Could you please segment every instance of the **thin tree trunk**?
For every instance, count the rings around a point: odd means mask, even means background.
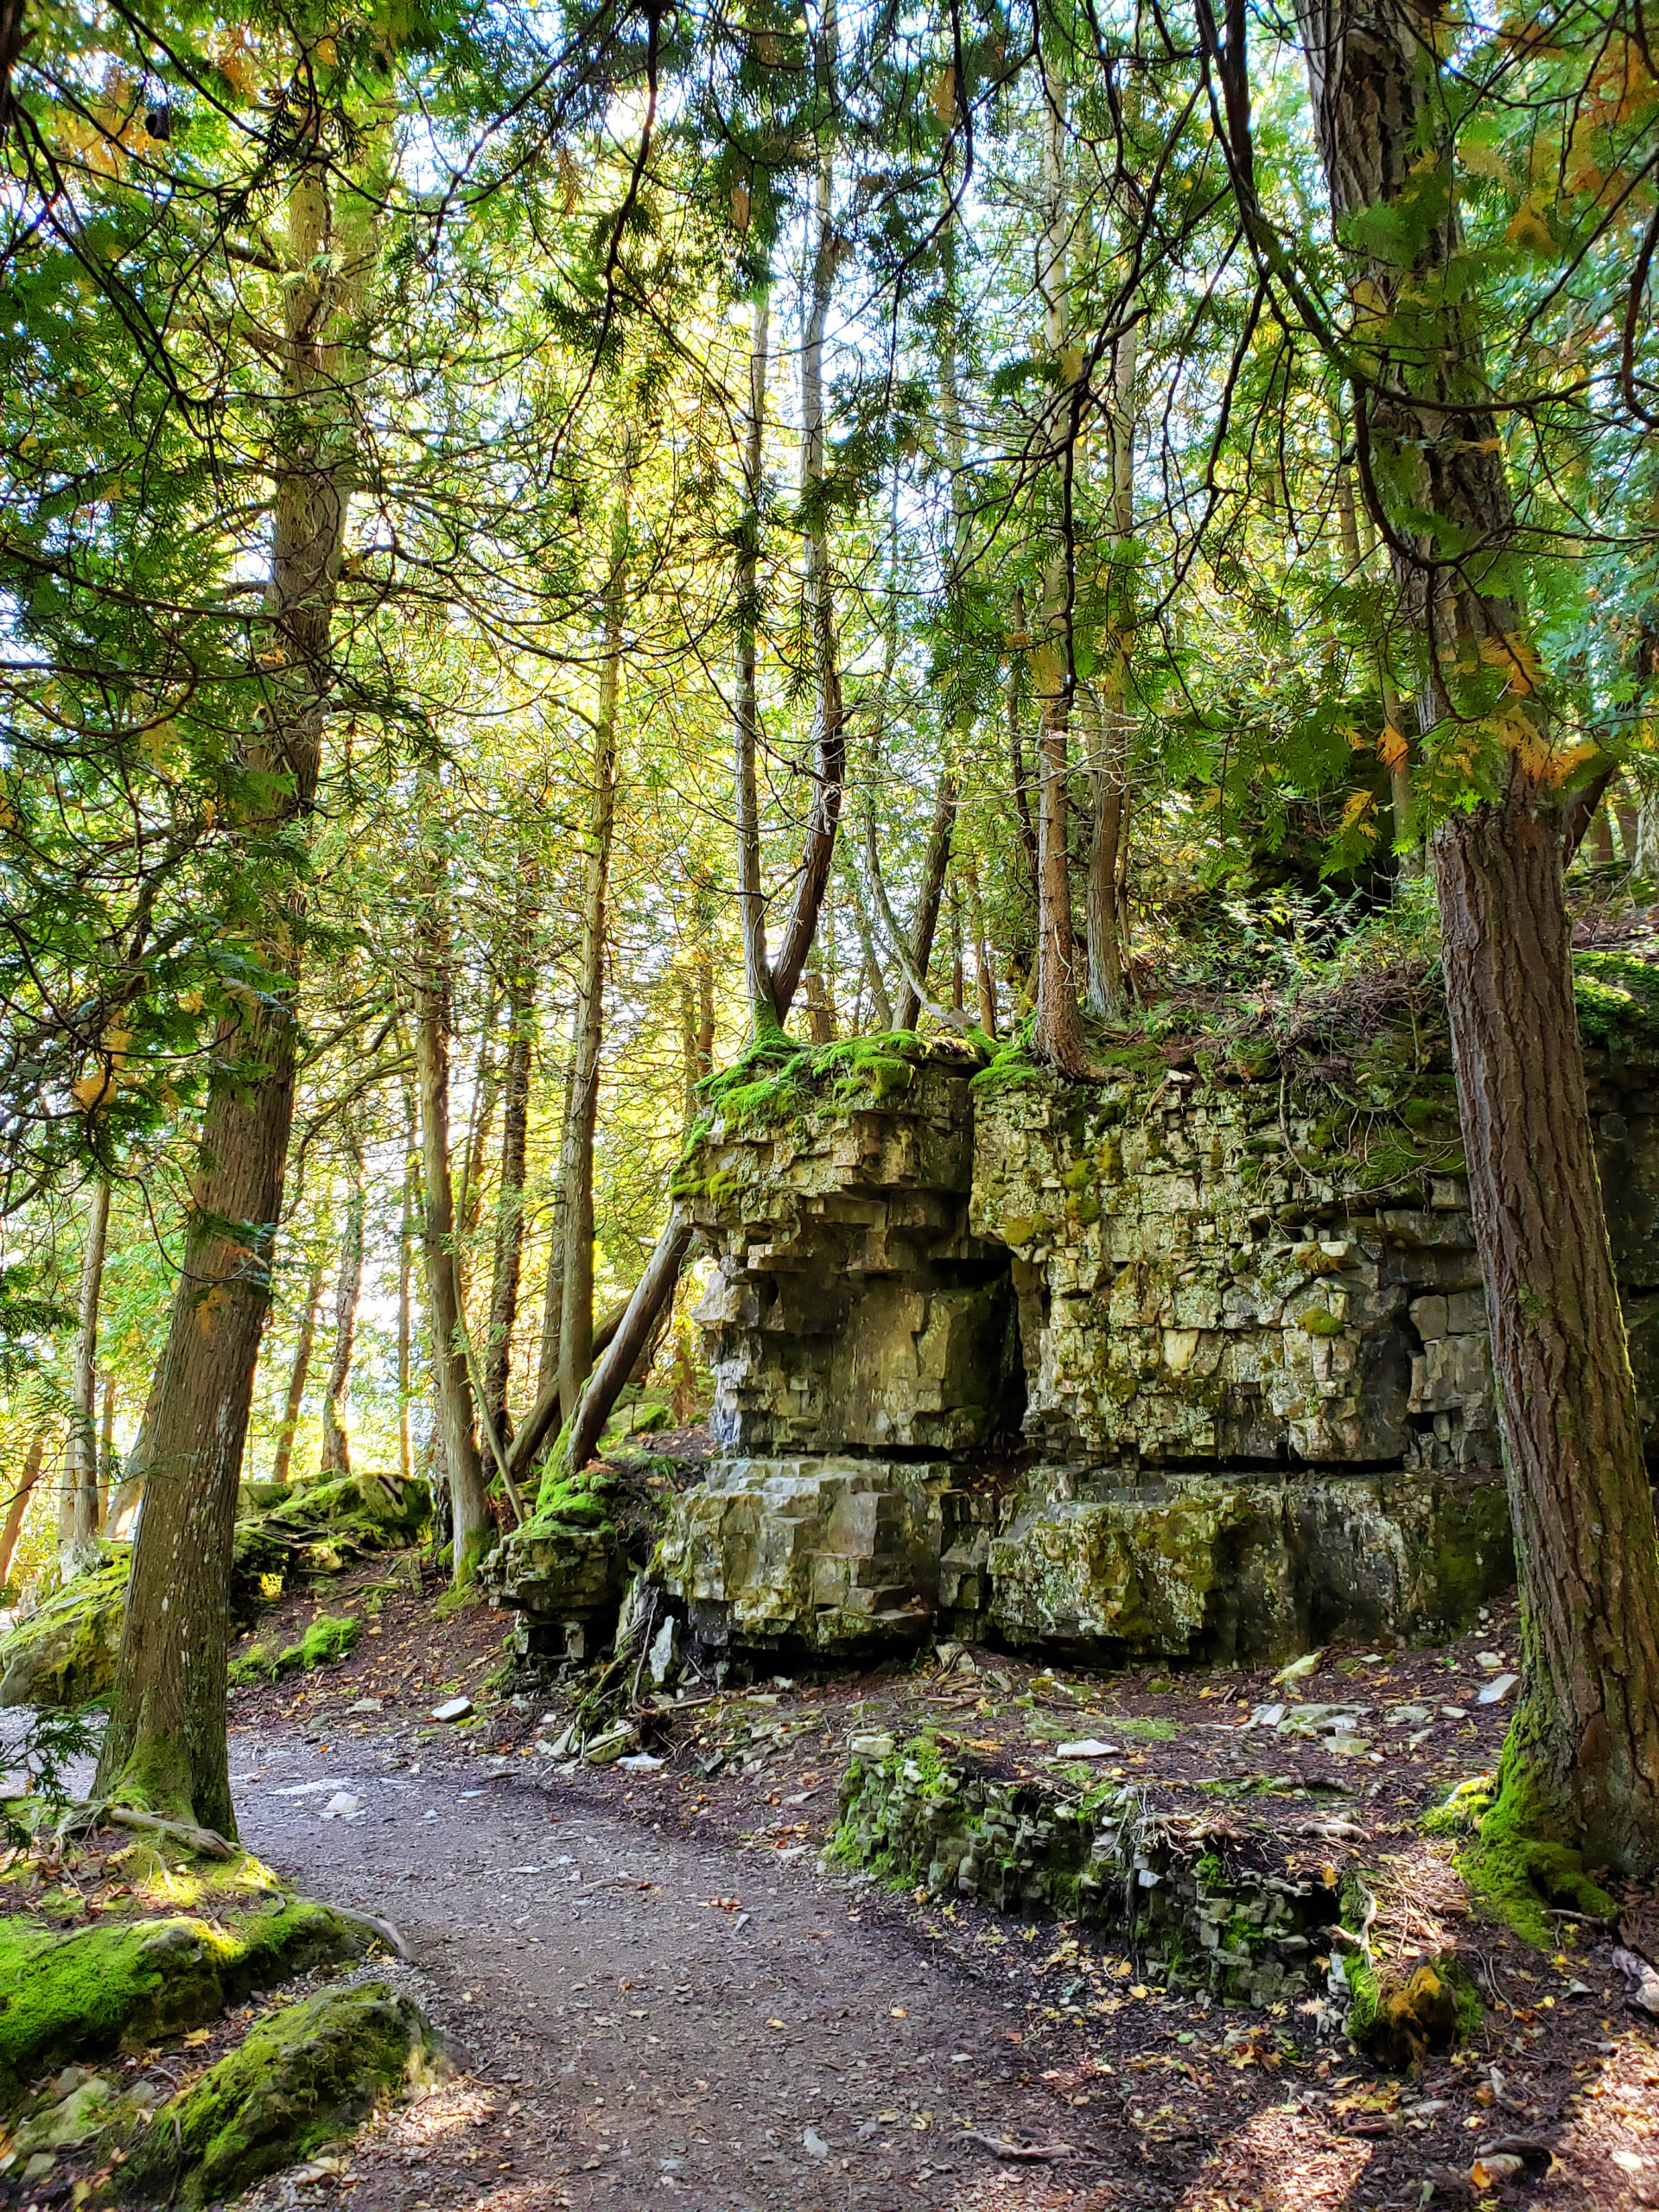
[[[1014,797],[1020,845],[1032,899],[1036,900],[1039,874],[1038,841],[1031,810],[1029,778],[1020,722],[1022,687],[1021,674],[1030,641],[1023,590],[1016,588],[1012,602],[1013,636],[1015,642],[1010,655],[1006,697],[1007,737],[1010,785]]]
[[[1114,569],[1108,612],[1109,648],[1098,689],[1090,839],[1084,904],[1089,1011],[1102,1021],[1119,1019],[1125,1005],[1124,947],[1119,883],[1124,873],[1130,728],[1127,707],[1129,687],[1128,636],[1123,601],[1128,585],[1122,572],[1134,529],[1133,484],[1136,334],[1133,327],[1120,337],[1115,352],[1111,454],[1113,476],[1110,549]]]
[[[398,1296],[396,1354],[398,1410],[399,1471],[404,1483],[413,1480],[415,1467],[411,1428],[411,1387],[413,1256],[419,1177],[417,1119],[412,1096],[409,1096],[398,1249]]]
[[[111,1206],[111,1183],[101,1175],[93,1183],[84,1237],[76,1333],[72,1370],[71,1411],[64,1456],[63,1500],[60,1532],[71,1572],[78,1572],[95,1553],[99,1534],[99,1499],[96,1381],[99,1316]]]
[[[463,1313],[471,1294],[476,1232],[482,1217],[484,1166],[501,1088],[501,1067],[498,1054],[497,1024],[503,1005],[502,995],[492,984],[486,997],[481,1017],[466,1144],[462,1152],[460,1185],[456,1195],[455,1252],[460,1299]]]
[[[767,945],[766,906],[762,880],[757,766],[760,731],[757,671],[760,620],[760,556],[764,490],[763,448],[769,343],[769,287],[758,287],[752,306],[748,410],[744,460],[745,508],[737,569],[738,677],[735,727],[735,810],[737,881],[746,989],[754,1034],[760,1035],[779,1027]]]
[[[116,1378],[111,1372],[103,1377],[102,1406],[99,1452],[99,1526],[101,1532],[107,1529],[109,1499],[116,1481],[116,1459],[114,1442],[117,1396]]]
[[[527,912],[521,919],[507,1001],[510,1033],[503,1093],[503,1123],[485,1376],[486,1398],[499,1440],[505,1446],[511,1436],[508,1402],[513,1331],[516,1325],[524,1249],[524,1200],[535,989],[531,949],[535,915]]]
[[[463,1325],[454,1243],[454,1205],[450,1158],[449,1112],[448,948],[435,905],[423,922],[424,962],[415,1039],[423,1184],[422,1230],[437,1424],[450,1508],[453,1582],[458,1586],[471,1580],[493,1529],[477,1438],[474,1398],[460,1332]]]
[[[587,845],[580,960],[561,1164],[563,1274],[560,1309],[559,1369],[561,1402],[575,1404],[592,1363],[594,1216],[594,1154],[604,1023],[603,1000],[609,877],[613,831],[624,607],[627,572],[632,457],[624,460],[613,521],[610,564],[605,598],[606,642],[595,730],[593,788]]]
[[[315,1325],[321,1300],[324,1268],[323,1257],[317,1255],[308,1283],[288,1387],[283,1420],[279,1429],[271,1473],[272,1483],[285,1484],[289,1481],[293,1446],[301,1417],[315,1338]]]
[[[1403,0],[1306,0],[1301,19],[1318,135],[1338,221],[1416,194],[1431,150],[1447,177],[1440,218],[1421,234],[1404,341],[1378,341],[1381,377],[1428,404],[1356,392],[1357,434],[1419,647],[1419,722],[1427,732],[1472,705],[1459,696],[1466,671],[1511,661],[1504,796],[1450,815],[1431,840],[1450,1022],[1477,1237],[1486,1293],[1522,1586],[1525,1684],[1504,1751],[1499,1801],[1483,1825],[1481,1848],[1528,1866],[1530,1839],[1565,1843],[1634,1876],[1659,1867],[1659,1551],[1587,1111],[1575,1012],[1562,872],[1561,772],[1535,707],[1523,611],[1503,594],[1516,517],[1477,339],[1460,305],[1444,308],[1430,344],[1421,335],[1422,301],[1460,247],[1446,104],[1419,13]],[[1366,269],[1377,307],[1393,308],[1403,272],[1380,262]],[[1234,175],[1244,175],[1235,127]]]
[[[816,183],[816,236],[810,301],[802,348],[802,499],[808,517],[804,534],[804,594],[817,686],[813,753],[813,793],[795,899],[772,973],[772,999],[779,1026],[787,1019],[811,947],[830,874],[845,784],[847,747],[828,533],[821,498],[825,467],[823,352],[838,248],[833,218],[833,157],[827,137],[819,154]],[[837,99],[838,35],[836,0],[824,0],[813,58],[819,100],[832,109]]]
[[[950,856],[951,838],[959,794],[956,773],[948,766],[941,772],[925,857],[921,885],[909,945],[910,963],[916,976],[925,984],[927,976]],[[914,1030],[922,1013],[922,997],[907,981],[897,1015],[899,1030]]]
[[[351,1373],[364,1260],[365,1201],[364,1171],[360,1141],[353,1134],[350,1147],[350,1182],[346,1205],[334,1302],[334,1338],[330,1367],[323,1397],[321,1471],[325,1478],[343,1478],[350,1473],[349,1440],[341,1418]]]
[[[995,978],[987,931],[977,864],[970,860],[965,864],[964,870],[975,944],[976,982],[980,1025],[987,1035],[994,1039],[998,1035]]]
[[[556,1465],[576,1472],[588,1465],[616,1402],[650,1344],[664,1310],[671,1300],[694,1233],[690,1218],[675,1208],[623,1313],[610,1346],[596,1363],[566,1431],[560,1438]]]
[[[40,1431],[32,1440],[17,1489],[14,1491],[9,1502],[3,1523],[0,1525],[0,1589],[6,1586],[29,1503],[41,1476],[46,1440],[45,1431]]]
[[[852,873],[852,899],[854,918],[863,960],[863,971],[870,987],[873,1020],[878,1032],[887,1033],[894,1027],[893,1014],[861,880],[855,868]]]
[[[1069,845],[1069,734],[1074,690],[1071,642],[1072,558],[1070,536],[1071,392],[1064,373],[1060,390],[1044,416],[1043,431],[1057,493],[1054,543],[1045,563],[1041,602],[1032,659],[1033,686],[1039,706],[1037,844],[1038,954],[1033,1052],[1065,1075],[1082,1076],[1085,1067],[1078,1011]],[[1070,330],[1065,168],[1065,131],[1062,87],[1045,67],[1044,188],[1047,208],[1039,279],[1043,297],[1045,346],[1049,360],[1064,372]]]

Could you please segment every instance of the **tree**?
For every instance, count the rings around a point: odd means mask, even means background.
[[[1500,1800],[1482,1835],[1485,1851],[1528,1858],[1562,1845],[1631,1874],[1659,1867],[1659,1551],[1586,1100],[1563,892],[1563,810],[1580,759],[1553,720],[1523,602],[1517,520],[1479,329],[1465,295],[1452,146],[1452,109],[1433,43],[1405,0],[1325,0],[1299,13],[1316,130],[1339,241],[1370,291],[1369,311],[1351,357],[1357,442],[1368,503],[1389,545],[1417,652],[1419,726],[1426,743],[1461,747],[1478,762],[1430,840],[1461,1116],[1491,1327],[1524,1605],[1527,1685],[1506,1745]],[[1281,258],[1255,195],[1242,10],[1231,10],[1224,41],[1206,16],[1206,39],[1225,100],[1230,161],[1242,213],[1265,260]]]

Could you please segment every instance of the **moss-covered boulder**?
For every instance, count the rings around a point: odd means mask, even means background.
[[[0,2101],[9,2101],[41,2073],[72,2061],[86,2062],[199,2025],[255,1987],[268,1987],[321,1964],[359,1957],[371,1940],[365,1929],[321,1904],[274,1888],[262,1891],[242,1910],[229,1905],[223,1885],[213,1891],[210,1911],[129,1919],[106,1919],[64,1934],[31,1916],[0,1915]]]
[[[402,2090],[429,2083],[450,2069],[442,2047],[416,2005],[382,1981],[342,1990],[326,1989],[266,2018],[194,2084],[163,2106],[113,2177],[112,2192],[127,2203],[175,2202],[196,2207],[234,2198],[264,2174],[308,2158]]]
[[[337,1572],[359,1556],[416,1543],[430,1527],[431,1499],[429,1484],[390,1475],[367,1473],[306,1484],[245,1485],[235,1537],[234,1595],[245,1618],[277,1595],[289,1580]]]
[[[113,1684],[130,1558],[130,1544],[106,1546],[104,1561],[95,1571],[68,1582],[0,1639],[0,1707],[74,1707],[108,1694]]]

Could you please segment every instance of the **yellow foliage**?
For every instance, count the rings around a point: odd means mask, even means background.
[[[1376,749],[1384,766],[1391,772],[1405,764],[1409,757],[1409,743],[1404,734],[1392,725],[1387,725],[1378,738]]]
[[[957,110],[956,86],[956,73],[953,65],[946,65],[938,73],[930,91],[930,100],[940,124],[949,127],[954,122]]]
[[[1541,213],[1542,194],[1535,191],[1527,196],[1505,229],[1506,242],[1516,247],[1540,253],[1554,253],[1557,250],[1556,242]]]

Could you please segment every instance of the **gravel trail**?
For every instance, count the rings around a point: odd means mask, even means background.
[[[1019,2069],[1007,2001],[861,1910],[857,1894],[804,1866],[662,1830],[644,1802],[627,1818],[585,1793],[582,1779],[479,1778],[475,1765],[388,1771],[360,1742],[345,1754],[290,1737],[237,1737],[233,1751],[243,1841],[315,1895],[391,1919],[408,1942],[407,1982],[459,2050],[463,2077],[372,2129],[349,2159],[354,2208],[685,2205],[688,2212],[893,2212],[893,2208],[1091,2207],[1125,2200],[1100,2188],[1115,2160],[1085,2121]],[[1070,2146],[1065,2161],[1015,2164],[961,2137],[964,2125],[1000,2139]],[[317,2202],[316,2188],[290,2177],[265,2185],[257,2206]],[[323,1816],[341,1791],[361,1809]]]

